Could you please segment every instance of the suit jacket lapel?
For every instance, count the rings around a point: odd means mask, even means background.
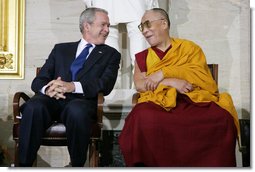
[[[71,74],[70,67],[72,63],[75,59],[77,48],[80,41],[76,42],[72,44],[71,45],[68,50],[65,55],[66,55],[65,66],[64,66],[66,70],[66,75],[68,78],[68,80],[71,80]]]
[[[79,73],[77,74],[77,78],[79,81],[80,77],[81,77],[92,68],[92,67],[101,57],[104,53],[104,49],[100,46],[96,46],[90,54],[86,61],[85,62],[84,66],[83,67]]]

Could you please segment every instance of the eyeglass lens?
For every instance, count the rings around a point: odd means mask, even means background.
[[[141,32],[143,31],[145,27],[150,28],[151,26],[151,22],[148,20],[147,20],[143,23],[141,23],[138,27]]]
[[[151,27],[151,23],[155,21],[161,20],[165,20],[162,18],[160,19],[156,19],[151,21],[147,20],[143,23],[142,23],[139,25],[138,26],[139,29],[142,33],[145,27],[150,28]]]

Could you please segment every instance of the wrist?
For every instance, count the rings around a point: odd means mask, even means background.
[[[163,81],[164,79],[164,74],[162,70],[161,71],[160,69],[159,74],[160,81]]]
[[[48,91],[50,87],[51,86],[47,86],[46,88],[45,86],[44,93],[46,95],[48,95]]]
[[[70,82],[70,89],[71,87],[70,92],[75,92],[75,86],[74,82]]]

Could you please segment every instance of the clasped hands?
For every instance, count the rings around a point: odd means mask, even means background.
[[[148,90],[154,91],[161,82],[163,85],[170,86],[176,88],[177,91],[183,94],[191,91],[194,89],[192,84],[187,81],[182,79],[172,78],[164,78],[163,72],[160,70],[156,72],[145,77],[144,84],[145,89]]]
[[[45,94],[58,100],[59,99],[64,99],[67,97],[63,94],[70,92],[73,92],[75,89],[75,87],[73,83],[71,82],[66,82],[62,80],[61,81],[61,77],[59,77],[55,80],[53,80],[49,82],[46,86],[46,89]]]

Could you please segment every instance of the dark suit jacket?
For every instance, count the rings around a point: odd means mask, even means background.
[[[98,93],[99,92],[103,92],[104,95],[108,95],[112,90],[116,81],[121,56],[119,52],[115,49],[107,45],[103,44],[101,45],[97,45],[90,54],[88,58],[85,62],[84,66],[77,75],[77,80],[81,83],[84,93],[82,96],[80,93],[79,97],[90,98],[96,98]],[[41,69],[37,77],[33,80],[32,85],[32,89],[35,93],[39,93],[42,87],[52,80],[60,76],[63,80],[68,82],[72,81],[71,76],[70,67],[75,58],[76,53],[78,45],[80,41],[77,42],[63,43],[55,45],[46,62]],[[76,96],[78,94],[71,94]]]

